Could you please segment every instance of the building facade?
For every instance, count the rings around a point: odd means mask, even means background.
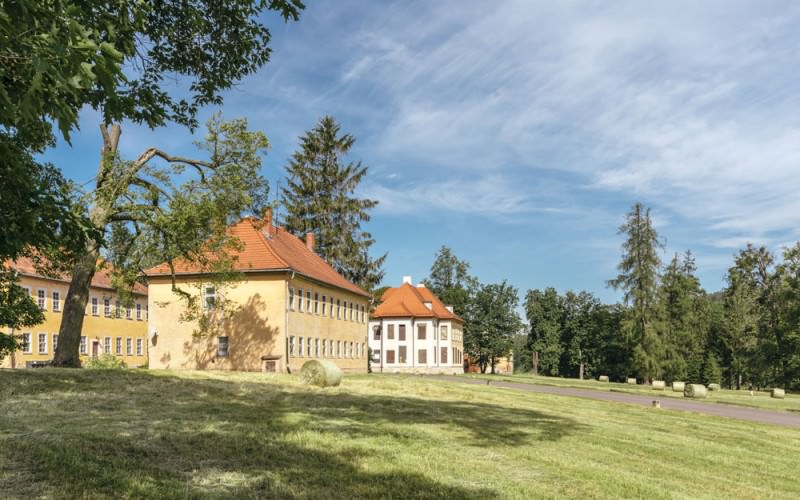
[[[146,288],[138,285],[134,291],[134,302],[128,305],[122,304],[113,289],[107,267],[101,267],[95,274],[92,281],[80,339],[80,356],[82,362],[105,353],[119,357],[130,367],[146,366],[148,361],[147,342],[148,305]],[[12,333],[23,341],[23,348],[7,357],[0,364],[4,368],[28,367],[52,361],[56,349],[63,308],[69,285],[69,279],[56,279],[43,276],[37,272],[32,262],[26,258],[21,258],[10,265],[20,274],[20,286],[27,290],[44,313],[45,322],[33,327],[27,327]]]
[[[172,272],[166,264],[148,270],[151,347],[150,367],[170,369],[211,369],[278,372],[297,372],[308,359],[328,359],[347,372],[367,372],[367,318],[370,295],[344,278],[315,253],[313,235],[309,234],[304,242],[272,222],[268,215],[264,220],[246,218],[228,229],[241,243],[241,248],[231,254],[240,277],[236,281],[215,284],[194,265],[184,262],[174,262],[176,285],[202,302],[204,320],[214,327],[201,329],[197,319],[181,321],[187,306],[173,290]]]
[[[369,345],[372,350],[372,371],[377,372],[400,373],[463,373],[463,320],[422,284],[413,287],[410,277],[404,277],[401,287],[388,289],[384,294],[380,304],[370,316],[369,327]]]

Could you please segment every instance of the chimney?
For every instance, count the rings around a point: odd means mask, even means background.
[[[307,232],[305,238],[306,248],[312,252],[314,252],[315,244],[315,240],[314,233],[312,232]]]
[[[410,284],[412,283],[412,279],[411,276],[405,275],[404,277],[403,275],[402,283],[405,284]]]
[[[417,284],[417,288],[425,288],[425,284],[421,282]]]

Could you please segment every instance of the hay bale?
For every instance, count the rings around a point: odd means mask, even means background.
[[[605,375],[602,375],[598,377],[598,381],[601,382],[609,382],[609,377]]]
[[[708,384],[708,390],[711,391],[717,391],[721,390],[721,388],[720,384],[712,383],[710,384]]]
[[[635,378],[627,378],[627,384],[637,385],[637,379]]]
[[[342,378],[342,371],[335,363],[325,360],[310,360],[304,363],[300,371],[300,378],[302,382],[309,385],[313,385],[321,387],[338,386]]]
[[[773,388],[771,391],[771,396],[772,398],[783,399],[785,398],[785,392],[783,389],[777,388]]]
[[[665,381],[661,380],[653,380],[651,384],[652,389],[659,390],[664,390],[666,386],[666,385]]]
[[[679,381],[674,381],[672,384],[672,391],[675,392],[683,392],[685,388],[685,382]]]
[[[693,398],[707,398],[707,391],[706,387],[701,384],[686,384],[684,390],[684,397]]]

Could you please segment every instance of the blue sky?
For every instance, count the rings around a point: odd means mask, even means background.
[[[403,275],[425,278],[439,246],[449,245],[483,282],[509,281],[521,290],[547,287],[592,291],[607,302],[621,297],[604,283],[615,275],[622,239],[615,233],[635,200],[651,207],[655,225],[668,244],[663,259],[690,248],[695,254],[703,287],[718,290],[735,251],[749,241],[777,250],[800,239],[800,131],[798,68],[800,5],[792,2],[646,2],[422,1],[310,1],[299,22],[286,25],[271,18],[273,61],[225,95],[224,116],[244,116],[268,135],[273,145],[263,164],[274,193],[299,137],[327,113],[358,139],[351,156],[371,167],[360,194],[380,200],[368,228],[376,238],[375,254],[388,252],[385,284],[399,284]],[[63,143],[44,156],[78,182],[90,181],[97,167],[100,143],[97,114],[86,109],[71,147]],[[149,146],[196,157],[192,135],[175,125],[153,131],[125,123],[120,150],[129,159]]]

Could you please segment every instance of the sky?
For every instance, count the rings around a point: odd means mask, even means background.
[[[622,294],[606,287],[606,281],[616,276],[623,237],[616,232],[635,201],[649,207],[656,229],[666,242],[663,261],[690,248],[695,255],[701,284],[709,291],[719,290],[736,251],[750,241],[778,252],[800,239],[800,60],[800,3],[767,1],[575,2],[450,0],[446,1],[389,1],[309,0],[299,22],[286,24],[276,17],[265,18],[273,33],[271,62],[225,94],[224,117],[246,117],[252,127],[266,132],[272,146],[263,163],[274,194],[301,136],[323,116],[332,115],[357,140],[348,158],[370,166],[358,194],[380,201],[366,228],[375,236],[374,256],[387,252],[385,284],[397,286],[407,274],[416,282],[427,276],[437,250],[444,244],[469,263],[473,274],[486,284],[506,279],[524,295],[527,289],[588,290],[607,302],[619,301]],[[71,145],[62,142],[43,156],[73,179],[91,188],[101,142],[96,111],[84,109]],[[124,158],[133,158],[150,145],[179,155],[198,156],[192,141],[202,138],[174,124],[155,130],[124,123],[120,150]],[[201,114],[202,121],[219,109],[210,107]]]

